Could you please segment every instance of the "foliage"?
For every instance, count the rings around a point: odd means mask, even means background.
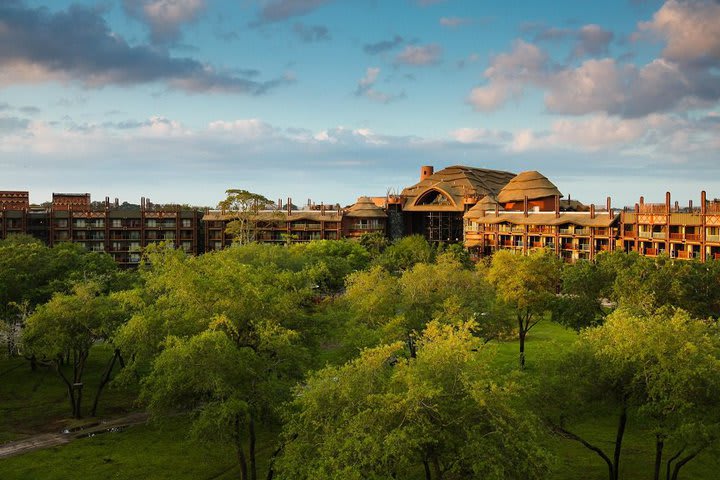
[[[650,316],[642,316],[621,308],[611,315],[603,326],[584,331],[576,348],[553,370],[555,374],[545,384],[545,394],[550,396],[538,403],[553,410],[558,431],[569,438],[579,441],[600,455],[607,464],[611,480],[618,477],[623,436],[628,417],[637,417],[652,427],[656,442],[656,464],[655,479],[659,477],[664,445],[671,442],[678,449],[666,466],[667,478],[675,478],[681,467],[718,439],[720,430],[720,337],[716,323],[692,319],[685,311],[665,308]],[[563,427],[569,416],[594,415],[598,408],[616,408],[619,414],[613,459],[600,448]]]
[[[376,262],[387,270],[393,273],[399,273],[409,269],[417,263],[432,263],[435,257],[435,253],[434,249],[422,235],[413,235],[401,238],[385,249],[383,253],[377,258]]]
[[[23,353],[41,362],[47,362],[52,365],[67,387],[72,413],[75,418],[81,418],[84,383],[83,377],[90,350],[96,342],[110,340],[125,318],[122,310],[117,302],[110,296],[101,294],[96,283],[76,284],[73,294],[56,293],[49,302],[39,307],[27,320],[22,339]],[[63,364],[69,362],[72,369],[72,374],[69,378],[64,371]]]
[[[554,253],[544,250],[539,250],[526,255],[518,255],[511,251],[504,250],[495,253],[487,273],[488,279],[495,287],[498,298],[514,311],[516,315],[520,345],[519,363],[522,369],[525,365],[525,339],[528,333],[543,317],[546,310],[550,308],[555,298],[560,279],[561,262]]]
[[[312,375],[306,384],[297,388],[284,434],[287,443],[279,463],[279,478],[377,479],[408,478],[411,472],[424,468],[426,479],[463,478],[531,479],[543,477],[547,467],[547,453],[537,444],[537,433],[531,416],[513,409],[508,400],[514,393],[512,385],[498,385],[487,367],[490,351],[472,333],[473,323],[450,326],[431,322],[419,340],[416,358],[403,358],[401,342],[364,350],[359,358],[340,367],[328,367]]]
[[[561,279],[561,292],[552,303],[552,320],[578,331],[584,328],[602,323],[607,313],[604,305],[615,280],[607,268],[603,268],[600,263],[582,260],[572,264],[565,264],[562,270]]]
[[[272,201],[260,194],[241,189],[230,189],[226,191],[226,198],[219,203],[218,207],[224,213],[231,215],[233,219],[226,227],[226,233],[232,236],[236,242],[242,245],[255,241],[255,226],[253,217],[260,211],[269,206],[274,205]]]

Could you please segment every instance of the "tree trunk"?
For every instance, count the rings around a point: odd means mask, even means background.
[[[674,467],[672,475],[671,480],[678,480],[679,472],[682,467],[697,456],[705,447],[705,445],[689,455],[678,461]]]
[[[674,461],[685,451],[686,447],[687,446],[683,446],[680,450],[667,461],[666,470],[666,480],[671,480],[671,466]]]
[[[119,356],[119,349],[115,349],[114,353],[109,363],[106,367],[105,371],[102,377],[95,396],[92,408],[90,415],[95,418],[97,412],[97,408],[100,396],[104,388],[109,381],[110,380],[110,376],[114,367],[115,363]]]
[[[74,390],[72,384],[62,372],[61,367],[62,357],[60,356],[57,360],[53,362],[56,371],[66,385],[68,393],[68,397],[71,405],[71,410],[73,417],[76,411]]]
[[[616,437],[614,455],[613,459],[614,469],[614,475],[613,480],[618,480],[619,476],[619,465],[621,453],[622,444],[624,433],[627,421],[627,407],[623,401],[621,413],[619,419]]]
[[[434,474],[435,474],[435,479],[438,480],[442,480],[443,477],[441,468],[438,456],[435,453],[432,458]]]
[[[234,421],[235,435],[235,441],[236,453],[238,461],[240,468],[240,476],[241,480],[247,480],[247,464],[243,448],[242,441],[242,437],[240,431],[240,420],[237,414]]]
[[[656,480],[660,480],[660,473],[661,469],[662,457],[664,445],[664,437],[660,434],[656,434],[656,450],[654,470],[654,474],[653,479]]]
[[[519,363],[520,369],[525,369],[525,340],[527,332],[525,328],[524,322],[522,317],[518,316],[519,336],[520,345],[519,347],[520,351],[519,356]]]
[[[424,470],[425,474],[425,480],[432,480],[432,477],[429,463],[428,462],[425,458],[423,461]]]
[[[556,433],[559,433],[566,438],[577,441],[590,450],[594,452],[604,460],[608,467],[609,480],[614,480],[615,478],[613,462],[605,453],[602,449],[590,443],[579,436],[559,426],[556,425],[552,427]]]
[[[250,471],[251,480],[257,480],[256,460],[255,447],[256,442],[255,425],[254,418],[251,414],[249,417],[249,449]]]

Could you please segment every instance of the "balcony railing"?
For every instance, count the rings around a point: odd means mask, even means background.
[[[720,242],[720,235],[707,235],[706,237],[706,241],[711,242]]]
[[[576,229],[575,232],[576,235],[589,235],[590,233],[589,229]]]
[[[653,232],[652,234],[652,238],[657,239],[665,239],[666,237],[666,236],[665,232]]]
[[[640,231],[637,235],[641,238],[652,238],[652,232],[648,231]]]
[[[560,234],[571,234],[573,233],[572,229],[566,228],[560,228],[559,231]]]
[[[683,234],[681,233],[670,232],[669,237],[672,240],[683,240]]]
[[[685,234],[685,239],[691,241],[700,241],[701,239],[701,235],[699,234],[691,234],[687,233],[689,234]]]

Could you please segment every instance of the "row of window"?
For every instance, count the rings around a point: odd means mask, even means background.
[[[73,228],[105,228],[105,219],[73,219],[72,224]],[[125,227],[138,228],[142,225],[140,219],[110,219],[110,228],[121,228]],[[168,220],[146,219],[145,226],[151,228],[176,228],[177,224],[175,220]],[[69,219],[54,219],[54,226],[57,228],[67,228],[69,224]],[[193,228],[193,223],[192,219],[182,219],[180,224],[182,228]]]

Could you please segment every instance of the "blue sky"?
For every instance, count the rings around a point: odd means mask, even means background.
[[[661,202],[667,189],[683,203],[705,189],[711,198],[720,195],[720,2],[713,0],[605,1],[505,2],[470,0],[3,0],[0,4],[0,189],[31,190],[31,201],[45,202],[53,191],[88,191],[98,200],[108,196],[136,202],[143,195],[155,201],[215,205],[227,188],[246,188],[274,198],[350,203],[359,195],[381,195],[416,182],[420,165],[445,166],[459,164],[514,171],[539,170],[554,181],[565,195],[600,204],[610,194],[618,205],[633,204],[639,195]]]

